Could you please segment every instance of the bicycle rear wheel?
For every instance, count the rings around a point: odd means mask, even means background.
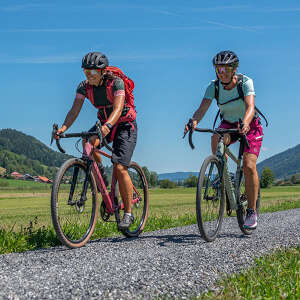
[[[197,221],[199,230],[201,234],[202,238],[209,242],[213,241],[217,236],[221,228],[223,217],[224,211],[225,199],[224,186],[221,171],[221,165],[217,157],[212,155],[207,157],[203,163],[199,175],[198,180],[196,200],[196,205]]]
[[[246,194],[245,189],[244,181],[244,177],[243,175],[241,176],[240,185],[238,199],[238,207],[236,212],[237,216],[238,223],[241,230],[245,235],[251,235],[253,232],[253,230],[244,228],[244,224],[246,216],[246,211],[248,203]],[[257,214],[259,213],[260,201],[260,188],[259,186],[258,193],[258,194],[256,202],[256,210]]]
[[[134,218],[134,222],[130,226],[127,230],[120,230],[126,237],[136,237],[143,231],[148,215],[149,204],[148,185],[146,178],[142,169],[136,162],[131,162],[128,168],[128,173],[131,179],[133,186],[133,199],[134,203],[132,205],[132,214]],[[120,216],[122,219],[125,210],[120,210]]]
[[[58,239],[66,246],[70,248],[75,248],[83,246],[88,241],[92,234],[96,225],[98,201],[97,200],[97,189],[94,177],[91,171],[87,187],[86,194],[83,196],[83,188],[86,176],[87,176],[87,166],[81,159],[73,158],[64,163],[59,170],[53,183],[51,199],[51,214],[53,223]]]

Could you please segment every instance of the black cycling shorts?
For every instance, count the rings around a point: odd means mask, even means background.
[[[112,149],[113,148],[111,163],[118,163],[127,167],[129,167],[134,150],[136,145],[137,137],[137,125],[136,121],[129,123],[128,122],[124,123],[120,123],[117,128],[113,141]],[[88,131],[90,132],[96,130],[96,126],[94,126]],[[109,141],[111,133],[110,132],[106,138]]]

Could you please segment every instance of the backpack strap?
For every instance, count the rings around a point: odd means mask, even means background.
[[[239,99],[240,97],[243,101],[244,99],[244,93],[242,88],[243,82],[243,74],[237,74],[237,90],[239,95]]]
[[[217,79],[214,81],[215,87],[215,98],[217,102],[217,105],[219,105],[219,79]]]
[[[266,127],[268,127],[268,122],[266,118],[262,112],[255,106],[255,111],[264,119],[266,123]]]
[[[220,109],[219,109],[214,120],[213,127],[213,131],[215,128],[215,127],[218,117],[220,114]]]

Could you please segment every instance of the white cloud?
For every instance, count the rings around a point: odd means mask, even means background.
[[[265,147],[261,147],[261,150],[264,152],[266,152],[270,150],[269,148]]]
[[[254,32],[257,31],[253,28],[249,26],[239,26],[227,24],[211,21],[207,21],[207,23],[219,26],[224,28],[237,30],[241,30]]]

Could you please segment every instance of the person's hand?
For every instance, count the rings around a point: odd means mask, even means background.
[[[110,128],[109,130],[108,126],[104,125],[102,126],[101,127],[101,131],[103,138],[109,134],[110,132]]]
[[[67,127],[64,125],[60,128],[59,128],[54,136],[54,139],[59,140],[60,139],[59,135],[60,133],[64,133],[66,131]]]
[[[241,129],[239,123],[238,125],[239,133],[242,134],[247,134],[250,129],[250,127],[249,123],[245,122],[243,122],[243,126]]]
[[[198,123],[197,120],[193,120],[192,127],[191,131],[192,130],[193,131],[196,127]],[[189,130],[189,125],[188,127],[189,123],[188,122],[185,126],[184,131],[184,136]]]

